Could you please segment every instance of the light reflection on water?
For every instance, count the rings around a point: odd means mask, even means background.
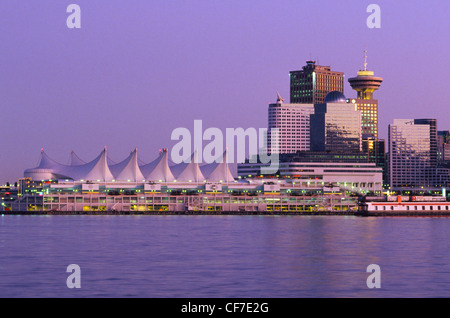
[[[276,217],[256,216],[2,216],[0,220],[0,297],[262,297],[450,297],[449,233],[450,218],[363,218],[344,216],[280,216]],[[81,289],[69,289],[66,285],[68,264],[78,264],[81,268]],[[366,268],[370,264],[378,264],[381,268],[381,289],[368,289]]]

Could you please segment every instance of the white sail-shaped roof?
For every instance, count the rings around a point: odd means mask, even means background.
[[[113,160],[108,156],[107,158],[107,162],[110,167],[115,165],[118,163]]]
[[[72,151],[71,154],[70,161],[70,165],[73,166],[78,166],[86,164],[86,162],[82,160],[76,155],[74,151]]]
[[[143,166],[147,164],[138,157],[138,158],[137,161],[138,159],[138,164],[139,166]]]
[[[42,149],[41,154],[41,159],[38,167],[25,170],[24,175],[26,177],[30,177],[34,180],[65,179],[71,179],[77,181],[85,180],[94,181],[109,182],[113,180],[114,178],[108,166],[107,162],[106,147],[100,154],[100,155],[91,162],[79,165],[64,165],[57,162],[48,157]]]
[[[177,178],[178,180],[178,176],[184,171],[188,164],[183,162],[182,163],[176,164],[172,163],[170,166],[170,168],[176,180]]]
[[[227,155],[227,150],[225,150],[220,159],[218,158],[215,162],[201,167],[201,169],[206,178],[207,181],[218,182],[233,182],[234,178],[231,172],[228,164]]]
[[[205,178],[199,166],[197,158],[197,151],[195,151],[191,158],[190,162],[183,165],[186,165],[182,172],[178,175],[176,180],[178,181],[187,182],[201,182],[205,181]]]
[[[64,165],[59,163],[52,159],[47,155],[43,149],[41,149],[41,154],[40,161],[38,165],[37,169],[53,169],[57,168],[64,167]]]
[[[24,170],[24,177],[29,177],[35,180],[45,180],[66,178],[68,176],[60,174],[62,170],[63,171],[65,166],[57,162],[52,159],[45,153],[44,149],[41,149],[40,159],[37,167]]]
[[[71,160],[69,165],[63,165],[52,159],[42,150],[38,167],[25,170],[24,176],[32,178],[33,180],[66,179],[77,181],[110,182],[114,181],[137,182],[151,181],[164,182],[171,182],[175,181],[188,182],[202,182],[206,181],[215,182],[233,182],[234,178],[227,160],[227,150],[222,154],[221,158],[210,164],[200,167],[197,160],[197,152],[191,155],[190,162],[169,166],[168,151],[164,148],[157,159],[150,163],[140,165],[136,148],[125,160],[110,166],[106,148],[92,161],[85,163],[72,151],[71,156]]]
[[[107,156],[106,147],[97,158],[90,162],[80,166],[76,166],[71,169],[74,172],[71,176],[73,180],[99,181],[104,182],[110,182],[115,179],[109,168],[107,161]]]
[[[175,178],[169,166],[168,161],[168,154],[167,149],[163,149],[160,153],[159,157],[151,163],[145,165],[139,166],[144,176],[147,181],[154,181],[171,182],[175,180]]]
[[[137,159],[137,149],[135,149],[126,159],[119,163],[109,167],[114,176],[116,181],[122,181],[141,182],[145,179],[139,167]]]

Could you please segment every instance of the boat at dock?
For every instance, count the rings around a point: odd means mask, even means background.
[[[444,197],[430,196],[398,196],[394,197],[389,197],[385,200],[381,201],[370,201],[360,198],[356,215],[363,216],[450,216],[450,203]]]

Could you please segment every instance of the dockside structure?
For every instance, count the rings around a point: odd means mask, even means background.
[[[225,152],[220,162],[201,166],[193,161],[170,166],[167,150],[162,150],[157,160],[149,164],[139,164],[136,151],[132,152],[128,158],[117,164],[110,163],[105,149],[97,158],[86,164],[73,153],[71,165],[62,165],[53,160],[42,150],[40,163],[37,167],[25,170],[23,178],[19,180],[19,191],[17,199],[7,204],[3,210],[10,211],[73,211],[98,212],[109,211],[154,212],[177,211],[194,211],[217,212],[225,211],[278,212],[347,211],[356,208],[356,196],[348,196],[349,192],[339,185],[325,182],[323,178],[312,177],[309,173],[300,177],[281,178],[257,174],[250,176],[234,178],[230,171]]]

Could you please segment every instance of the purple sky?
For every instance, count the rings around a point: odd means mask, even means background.
[[[67,164],[72,149],[83,159],[92,161],[106,145],[112,160],[121,161],[137,146],[142,161],[149,162],[155,159],[159,148],[173,146],[170,136],[174,128],[185,127],[192,130],[194,119],[203,119],[203,128],[267,128],[267,105],[276,100],[276,90],[289,101],[289,71],[301,68],[307,59],[315,59],[320,65],[330,65],[333,70],[345,72],[346,78],[353,77],[362,66],[364,46],[368,51],[368,68],[385,80],[374,96],[379,99],[380,136],[387,139],[387,126],[395,118],[438,118],[438,130],[449,130],[448,102],[450,98],[449,61],[450,2],[446,0],[415,1],[411,0],[368,1],[234,0],[116,0],[51,0],[46,1],[2,0],[0,4],[0,122],[2,131],[0,161],[0,183],[13,182],[23,175],[23,170],[37,165],[41,147],[53,158]],[[81,29],[68,29],[66,8],[71,2],[81,6]],[[368,29],[366,8],[371,2],[381,6],[381,29]],[[356,97],[346,81],[345,97]]]

